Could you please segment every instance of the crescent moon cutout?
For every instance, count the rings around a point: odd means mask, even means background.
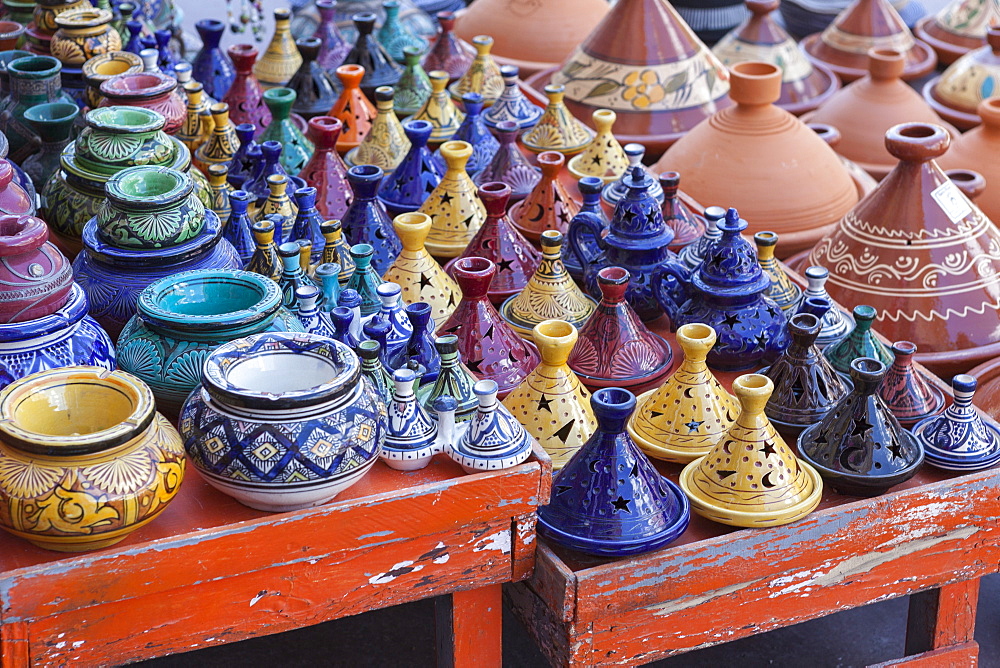
[[[596,474],[600,472],[595,468],[595,467],[599,465],[599,460],[593,460],[589,465],[590,471]]]
[[[689,387],[683,391],[683,395],[684,397],[689,399],[693,399],[691,392],[693,388]]]
[[[545,211],[544,207],[540,204],[535,204],[538,208],[538,212],[536,216],[528,218],[530,221],[535,222],[541,220],[544,215]]]
[[[773,470],[764,475],[761,482],[763,486],[767,488],[771,488],[776,487],[774,483],[770,481],[770,477],[773,473]]]
[[[733,441],[729,440],[726,440],[723,444],[723,448],[724,452],[728,455],[732,455],[732,453],[730,449],[731,444],[732,446]]]

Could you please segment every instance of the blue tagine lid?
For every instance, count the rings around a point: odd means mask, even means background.
[[[914,435],[924,448],[927,463],[944,470],[963,471],[981,470],[995,466],[1000,459],[1000,431],[992,424],[985,421],[971,403],[979,381],[975,377],[966,374],[955,375],[952,381],[954,403],[942,414],[924,419],[913,428]]]

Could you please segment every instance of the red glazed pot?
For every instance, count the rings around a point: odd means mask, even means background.
[[[177,91],[178,84],[176,79],[159,72],[143,72],[141,73],[127,73],[111,77],[100,85],[101,94],[104,98],[100,104],[101,107],[120,106],[130,106],[150,109],[163,115],[165,119],[164,133],[175,135],[183,126],[186,115],[186,102]]]
[[[28,321],[52,314],[65,305],[68,300],[73,278],[70,264],[54,245],[47,242],[49,234],[46,224],[39,218],[32,216],[6,216],[0,216],[0,323],[5,324]]]
[[[14,169],[9,161],[5,159],[0,159],[0,214],[11,215],[32,215],[36,212],[29,195],[14,179]]]
[[[263,101],[262,87],[253,72],[258,56],[258,50],[249,44],[239,44],[229,47],[227,52],[233,62],[236,72],[234,81],[222,101],[230,106],[230,118],[236,126],[241,123],[252,123],[256,127],[254,138],[258,139],[272,120],[271,112]]]
[[[347,167],[335,148],[342,129],[341,121],[330,116],[317,116],[308,121],[308,138],[314,143],[315,151],[298,176],[317,190],[316,205],[324,219],[342,219],[353,198],[353,193],[347,178]]]

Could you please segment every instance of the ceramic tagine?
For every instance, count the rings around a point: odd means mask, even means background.
[[[361,90],[360,85],[365,71],[361,65],[342,65],[336,69],[336,75],[341,82],[342,88],[340,95],[330,110],[328,115],[338,119],[343,125],[336,144],[338,152],[343,154],[358,146],[371,129],[371,125],[376,115],[376,109]]]
[[[431,152],[426,146],[433,128],[428,121],[409,119],[402,124],[403,130],[410,145],[409,150],[393,172],[380,185],[378,197],[391,215],[397,215],[418,210],[425,200],[441,182],[443,170],[439,170]]]
[[[302,63],[302,58],[295,46],[291,31],[291,10],[284,7],[274,9],[275,31],[269,44],[263,55],[255,64],[253,70],[255,76],[265,88],[269,88],[285,86]]]
[[[541,177],[526,198],[510,208],[510,217],[515,227],[527,238],[535,242],[539,240],[542,233],[548,230],[558,231],[564,234],[568,233],[569,223],[579,210],[579,205],[570,195],[566,188],[559,180],[559,175],[565,162],[564,156],[555,151],[546,151],[538,155],[537,162],[542,172]]]
[[[1000,8],[994,0],[952,0],[935,14],[926,16],[917,22],[913,31],[915,36],[931,46],[937,54],[939,62],[948,65],[967,53],[986,44],[986,35],[988,27],[1000,23]]]
[[[854,327],[847,336],[824,350],[824,354],[836,370],[844,374],[849,374],[851,362],[855,359],[861,357],[867,357],[877,359],[888,367],[893,361],[894,355],[887,345],[880,340],[871,329],[877,313],[876,309],[868,305],[860,304],[853,309]]]
[[[343,234],[350,244],[371,244],[375,251],[372,264],[379,275],[387,271],[402,249],[402,245],[392,226],[384,206],[376,197],[379,186],[383,178],[383,172],[379,167],[368,165],[359,165],[348,169],[348,180],[355,196],[342,220]]]
[[[484,105],[490,106],[498,99],[503,90],[503,80],[496,62],[492,57],[491,52],[494,41],[490,35],[478,35],[472,39],[472,45],[476,51],[476,55],[466,72],[456,81],[449,86],[449,92],[454,100],[461,100],[466,93],[477,93],[482,95]]]
[[[817,314],[821,319],[822,328],[815,344],[822,349],[843,339],[854,328],[854,323],[850,315],[834,305],[832,300],[826,290],[825,286],[829,276],[829,272],[825,267],[817,266],[810,266],[805,269],[803,275],[807,282],[800,301],[799,312],[805,312],[811,300],[821,300],[817,302],[825,309],[822,314]]]
[[[734,65],[731,72],[731,96],[736,105],[721,111],[677,141],[654,167],[654,171],[675,170],[684,175],[684,191],[699,202],[728,202],[739,209],[750,223],[752,232],[768,229],[782,237],[782,255],[787,256],[809,248],[858,201],[858,189],[832,149],[813,131],[793,116],[773,104],[780,96],[782,71],[775,65],[759,62],[745,62]],[[767,194],[777,187],[784,195],[777,199]]]
[[[560,470],[579,448],[593,433],[597,425],[590,403],[590,394],[566,363],[579,335],[574,326],[562,320],[547,320],[536,324],[532,332],[532,338],[540,353],[541,363],[503,400],[503,404],[552,458],[554,470]]]
[[[272,120],[260,137],[261,142],[271,140],[282,143],[281,164],[290,175],[297,175],[304,167],[311,157],[315,148],[295,123],[290,118],[291,110],[296,98],[295,92],[288,88],[279,87],[265,91],[262,98],[272,113]]]
[[[897,341],[891,347],[894,358],[879,389],[879,395],[885,402],[888,408],[905,428],[911,428],[919,421],[938,414],[944,409],[945,403],[944,393],[935,382],[927,378],[914,366],[913,356],[918,348],[910,341]]]
[[[960,369],[996,356],[998,346],[990,335],[1000,318],[996,296],[1000,274],[1000,232],[940,169],[934,159],[946,153],[951,140],[944,128],[930,124],[908,123],[893,127],[886,134],[886,147],[900,162],[870,195],[866,196],[810,254],[808,262],[831,268],[827,291],[840,303],[868,303],[880,312],[879,332],[891,340],[912,340],[921,350],[915,359],[936,372]]]
[[[628,390],[606,387],[594,393],[591,401],[598,423],[597,431],[554,479],[551,503],[539,509],[539,532],[552,542],[587,553],[605,557],[629,556],[659,548],[680,536],[690,522],[690,504],[679,488],[655,469],[625,431],[625,423],[636,406],[636,399]]]
[[[387,430],[386,404],[361,377],[359,358],[341,342],[307,333],[259,333],[224,345],[211,353],[202,370],[202,383],[185,402],[179,422],[183,443],[194,466],[212,486],[253,508],[268,511],[288,511],[323,504],[362,478],[376,461]]]
[[[954,402],[941,415],[926,418],[913,428],[914,435],[925,451],[927,463],[939,468],[954,471],[970,471],[990,468],[1000,462],[1000,431],[992,424],[985,421],[972,404],[978,384],[976,377],[960,373],[952,379]]]
[[[613,210],[619,201],[625,197],[629,190],[626,183],[635,167],[640,167],[652,177],[652,173],[643,163],[645,152],[645,146],[637,143],[628,143],[623,148],[629,163],[628,168],[620,179],[604,186],[601,196],[603,201]],[[654,178],[654,184],[647,190],[658,202],[663,203],[665,196],[660,185]]]
[[[435,345],[435,338],[433,334],[435,326],[431,318],[431,306],[425,302],[417,302],[405,305],[404,311],[409,321],[412,332],[406,344],[400,347],[390,359],[390,366],[394,368],[409,368],[418,374],[421,385],[431,385],[440,374],[441,361]]]
[[[770,16],[778,8],[780,0],[747,0],[746,5],[751,14],[742,24],[723,37],[712,49],[724,66],[729,67],[739,62],[752,61],[762,61],[777,65],[782,71],[781,95],[775,105],[798,116],[818,107],[840,88],[840,81],[828,67],[810,61],[783,27]]]
[[[351,16],[358,34],[357,39],[351,50],[345,58],[344,65],[358,65],[364,68],[364,75],[360,85],[366,95],[373,96],[375,89],[381,86],[393,86],[397,84],[402,73],[402,69],[389,55],[373,34],[376,18],[375,14],[370,12],[363,12]]]
[[[539,120],[543,113],[543,109],[530,102],[520,88],[519,68],[512,65],[502,65],[500,70],[504,83],[504,89],[499,98],[484,113],[484,123],[491,128],[496,128],[502,122],[506,121],[515,123],[518,129],[523,130],[533,127]]]
[[[811,35],[802,40],[801,46],[811,60],[827,66],[845,83],[858,79],[866,73],[866,52],[872,48],[897,50],[905,54],[906,62],[902,78],[906,80],[918,79],[934,69],[937,59],[935,53],[925,42],[915,39],[903,20],[888,0],[854,0],[822,32]]]
[[[380,456],[387,466],[397,470],[410,471],[424,468],[439,450],[438,435],[438,423],[432,420],[417,400],[413,389],[418,377],[411,369],[399,369],[393,373],[394,389],[388,409],[386,437],[380,452]]]
[[[410,142],[405,134],[402,126],[393,109],[394,90],[389,86],[380,86],[375,90],[376,114],[370,129],[358,146],[347,153],[345,160],[350,166],[362,164],[379,166],[386,174],[391,174],[403,159],[410,148]]]
[[[854,387],[820,422],[805,430],[798,438],[798,448],[803,459],[816,468],[827,482],[840,493],[858,496],[876,496],[911,478],[924,461],[924,451],[919,441],[908,431],[903,429],[877,393],[886,371],[886,365],[873,358],[861,357],[851,361],[850,374]]]
[[[458,350],[458,338],[451,334],[435,338],[434,345],[440,361],[438,377],[431,383],[421,385],[417,393],[422,406],[429,412],[433,419],[438,419],[437,401],[443,397],[450,397],[456,402],[454,419],[461,424],[469,422],[476,413],[478,402],[474,390],[477,379],[462,362]]]
[[[342,129],[342,122],[330,116],[318,116],[309,120],[307,137],[313,142],[315,149],[313,155],[298,174],[307,184],[317,189],[317,208],[324,219],[342,219],[353,198],[353,193],[347,178],[347,167],[335,149]]]
[[[211,133],[204,142],[200,144],[194,154],[195,165],[206,174],[210,165],[228,165],[236,154],[239,146],[235,128],[230,118],[228,105],[224,103],[217,103],[210,107],[212,126]]]
[[[467,93],[462,96],[462,107],[465,113],[465,117],[450,141],[465,141],[473,147],[473,153],[466,165],[466,170],[471,176],[483,170],[491,161],[500,146],[498,141],[485,125],[482,115],[483,102],[481,94],[475,93]],[[439,149],[434,156],[434,161],[443,173],[447,167]]]
[[[792,282],[774,256],[775,251],[778,241],[778,236],[772,232],[766,231],[756,233],[753,238],[760,267],[771,280],[771,286],[766,294],[784,311],[794,311],[799,305],[802,294],[801,288]]]
[[[515,121],[501,121],[492,130],[499,145],[490,162],[480,171],[473,175],[473,181],[480,186],[490,182],[503,182],[511,187],[511,201],[517,202],[525,198],[534,188],[541,178],[540,171],[528,161],[517,146],[518,126]]]
[[[497,398],[498,387],[496,381],[482,380],[475,384],[474,389],[479,405],[463,435],[457,441],[443,440],[444,451],[468,473],[509,468],[526,460],[531,454],[532,440],[523,428]]]
[[[144,72],[142,73],[127,73],[114,76],[101,84],[102,106],[130,106],[144,108],[159,112],[165,119],[164,131],[169,135],[174,135],[180,130],[186,117],[186,102],[177,90],[178,85],[176,79],[158,72]]]
[[[1000,145],[1000,97],[991,97],[980,102],[976,112],[982,120],[981,125],[954,138],[950,149],[936,160],[942,169],[949,170],[948,176],[955,180],[950,170],[959,169],[973,170],[986,179],[987,186],[1000,182],[1000,166],[992,157]],[[974,199],[975,203],[991,221],[1000,220],[1000,188],[988,187]]]
[[[256,127],[256,137],[259,137],[270,124],[272,119],[270,110],[264,103],[261,85],[254,73],[254,67],[257,61],[258,50],[250,44],[238,44],[229,47],[227,52],[234,64],[236,77],[221,101],[229,105],[231,118],[234,124],[251,123]]]
[[[454,34],[455,15],[450,11],[437,12],[436,16],[439,26],[439,32],[424,57],[422,65],[426,71],[439,70],[444,71],[450,80],[456,80],[462,77],[471,65],[476,53],[475,49],[467,42]]]
[[[980,123],[980,119],[976,114],[977,107],[981,101],[994,95],[1000,87],[1000,26],[990,26],[987,31],[987,45],[970,52],[958,59],[942,74],[928,81],[923,88],[924,99],[943,118],[963,130],[971,129]]]
[[[48,228],[40,218],[26,215],[1,215],[0,220],[0,324],[6,325],[34,320],[51,315],[64,307],[70,299],[73,280],[70,265],[60,251],[48,241]]]
[[[465,116],[464,112],[458,109],[447,91],[448,77],[446,72],[442,70],[430,70],[428,74],[431,84],[432,90],[430,95],[424,104],[410,119],[415,120],[423,120],[431,123],[433,128],[430,138],[431,143],[437,144],[449,140],[457,131]]]
[[[382,7],[385,13],[385,18],[376,36],[377,40],[385,49],[391,58],[401,64],[404,60],[404,48],[411,47],[417,49],[417,53],[423,53],[428,46],[427,41],[421,36],[413,32],[403,23],[399,19],[400,3],[396,0],[383,0]]]
[[[602,178],[605,183],[609,183],[621,177],[629,166],[628,157],[611,131],[617,116],[612,110],[600,109],[592,113],[592,122],[597,132],[589,144],[584,148],[583,152],[569,160],[568,170],[578,180],[586,176],[596,176]]]
[[[331,74],[343,61],[351,47],[339,29],[336,20],[337,0],[316,0],[315,5],[319,15],[319,21],[313,36],[321,39],[321,47],[317,60],[318,64]]]
[[[63,552],[81,552],[113,546],[137,529],[156,519],[176,496],[184,477],[186,463],[179,433],[157,411],[150,389],[130,374],[87,366],[69,366],[36,373],[7,387],[0,395],[0,465],[6,474],[0,480],[0,527],[42,548]]]
[[[302,58],[302,64],[289,81],[287,87],[295,92],[296,96],[292,111],[307,120],[313,117],[327,113],[337,98],[336,85],[330,75],[317,61],[322,41],[316,37],[306,37],[296,40],[296,46]]]
[[[432,91],[430,79],[426,72],[420,64],[421,51],[412,46],[406,46],[403,51],[404,70],[395,88],[395,98],[394,105],[396,113],[401,117],[409,116],[415,113],[422,107],[429,97]]]
[[[449,141],[441,146],[441,153],[447,165],[447,169],[437,187],[429,194],[419,210],[432,218],[432,227],[425,244],[429,252],[436,257],[449,258],[459,256],[476,234],[486,217],[485,207],[476,195],[476,187],[465,168],[474,150],[469,143],[461,141]]]
[[[771,379],[758,374],[746,374],[733,381],[733,390],[741,405],[739,416],[708,454],[689,463],[681,474],[680,485],[691,501],[693,510],[704,517],[724,524],[746,527],[776,526],[796,521],[814,510],[822,498],[823,481],[816,470],[805,461],[798,459],[765,415],[764,408],[773,390]]]
[[[214,100],[222,100],[228,92],[236,76],[235,67],[231,59],[220,47],[220,42],[226,27],[225,22],[215,19],[203,19],[194,25],[202,41],[202,46],[191,62],[191,75],[194,80],[200,82],[204,87],[205,93]]]
[[[532,152],[555,151],[569,156],[580,152],[591,143],[595,134],[573,116],[564,103],[565,87],[561,85],[549,84],[543,89],[548,100],[545,110],[535,125],[526,131],[521,139],[523,146]]]
[[[706,222],[703,217],[694,213],[682,200],[679,194],[680,174],[676,172],[670,171],[659,174],[659,184],[663,193],[662,212],[665,223],[674,233],[674,239],[669,248],[678,253],[687,246],[697,241],[706,233]]]

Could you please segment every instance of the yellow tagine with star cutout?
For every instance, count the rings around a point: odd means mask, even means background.
[[[462,297],[461,289],[425,248],[424,244],[432,224],[430,217],[420,212],[399,214],[393,221],[393,226],[402,243],[403,249],[383,276],[384,281],[400,284],[402,301],[409,304],[423,302],[431,306],[431,316],[434,321],[434,329],[442,325],[456,308]]]
[[[485,207],[477,195],[477,187],[466,171],[466,165],[474,150],[470,143],[462,141],[448,141],[439,148],[447,167],[442,179],[420,207],[419,212],[426,214],[432,219],[432,225],[425,243],[426,249],[435,257],[450,258],[459,256],[476,234],[486,217]]]

